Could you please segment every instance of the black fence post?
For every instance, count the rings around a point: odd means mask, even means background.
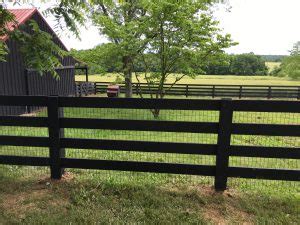
[[[97,84],[98,83],[94,82],[94,93],[96,96],[97,92]]]
[[[49,131],[50,153],[50,162],[51,178],[54,179],[61,179],[63,172],[64,174],[64,170],[61,166],[61,158],[66,156],[65,155],[65,149],[60,148],[60,138],[64,137],[64,130],[60,128],[59,119],[59,118],[63,117],[63,109],[59,108],[58,101],[58,96],[49,96],[48,99],[48,109],[47,107],[48,115],[48,127]]]
[[[242,92],[243,88],[242,90],[243,86],[240,86],[239,91],[239,99],[243,98],[242,97]]]
[[[86,82],[89,82],[88,75],[88,67],[86,67],[85,70]]]
[[[186,97],[188,97],[189,87],[189,85],[186,85],[186,95],[185,93]]]
[[[212,98],[215,98],[215,85],[213,85],[212,90]]]
[[[271,99],[272,95],[272,91],[271,86],[269,86],[268,91],[268,99]]]
[[[297,100],[299,100],[300,98],[300,87],[298,87],[298,91]]]
[[[233,116],[232,102],[231,99],[222,99],[221,104],[221,106],[219,122],[218,141],[217,146],[216,165],[215,186],[215,190],[218,191],[222,191],[226,190],[227,186],[227,173],[229,165],[229,150],[231,138],[231,128]]]

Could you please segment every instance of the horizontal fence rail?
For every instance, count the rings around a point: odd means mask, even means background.
[[[15,127],[41,127],[48,128],[49,136],[45,137],[12,136],[6,135],[0,135],[0,145],[17,146],[45,147],[49,148],[50,157],[37,157],[0,155],[0,164],[35,166],[50,166],[52,178],[57,179],[61,178],[65,168],[73,168],[146,172],[180,174],[211,176],[215,177],[215,189],[222,191],[227,188],[227,179],[231,177],[278,180],[300,181],[300,170],[275,169],[236,167],[230,167],[229,162],[229,157],[252,157],[300,160],[300,148],[275,147],[232,145],[231,140],[232,135],[255,135],[300,137],[300,125],[293,125],[233,123],[233,116],[234,112],[277,112],[300,113],[300,101],[235,100],[225,99],[220,100],[154,99],[129,99],[87,98],[46,96],[0,96],[0,106],[34,106],[43,106],[48,108],[46,117],[0,116],[0,126]],[[73,118],[65,118],[62,111],[63,107],[86,108],[144,109],[189,110],[198,110],[217,111],[219,115],[219,122],[195,122],[148,120],[95,119]],[[64,130],[69,128],[82,129],[93,129],[141,131],[202,133],[217,134],[217,144],[180,143],[168,142],[113,140],[78,138],[64,138]],[[79,151],[83,151],[91,149],[100,151],[104,150],[165,153],[196,155],[208,155],[216,157],[216,165],[203,165],[131,161],[99,160],[93,159],[67,158],[64,148],[71,148]]]
[[[274,85],[270,86],[260,85],[220,85],[198,84],[176,84],[172,86],[172,84],[164,84],[165,95],[170,95],[192,97],[203,97],[222,98],[226,97],[237,98],[262,98],[273,99],[275,98],[300,99],[300,86],[284,86]],[[111,83],[107,82],[76,82],[76,90],[77,96],[85,96],[98,93],[102,94],[107,92],[107,86]],[[150,86],[146,83],[132,83],[133,91],[137,96],[139,93],[148,94],[153,94],[157,92],[158,85],[152,85]],[[120,92],[125,94],[125,88],[124,84],[120,84]]]

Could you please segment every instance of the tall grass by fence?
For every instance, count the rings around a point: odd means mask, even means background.
[[[294,101],[232,100],[202,100],[168,99],[159,100],[151,99],[119,99],[97,98],[51,97],[15,96],[0,96],[0,106],[33,106],[46,107],[48,111],[43,111],[38,117],[16,116],[0,116],[0,125],[2,130],[0,138],[1,148],[6,148],[6,154],[0,153],[0,164],[34,166],[50,166],[51,178],[60,179],[65,168],[128,171],[158,173],[177,174],[214,177],[215,190],[226,190],[228,178],[238,178],[295,181],[300,181],[299,161],[300,157],[299,139],[300,133],[299,115],[300,111],[300,102]],[[280,113],[294,115],[287,119],[288,123],[273,123],[272,117],[266,117],[271,120],[262,124],[251,120],[251,113],[268,113]],[[10,154],[8,146],[23,146],[38,148],[36,156],[31,156],[24,151],[19,155]],[[118,155],[120,151],[128,155],[137,152],[143,154],[151,153],[151,155],[138,157],[133,160],[129,160],[123,155],[120,160],[114,160],[114,155]],[[250,158],[279,160],[272,164],[265,161],[255,161],[250,165],[245,166],[238,158]],[[160,119],[151,119],[150,109],[162,109],[162,115]],[[261,137],[267,138],[258,145],[249,145],[247,135],[262,141]],[[41,130],[39,136],[32,136],[30,128],[48,129],[48,133]],[[194,157],[214,157],[207,163],[202,163]],[[145,140],[136,140],[132,135],[140,135],[148,131]],[[24,134],[19,130],[15,131],[14,127],[25,127]],[[108,151],[110,155],[95,154],[94,150],[98,153]],[[155,132],[159,133],[158,137],[151,135]],[[279,164],[281,168],[273,168]],[[93,158],[88,154],[92,151]],[[101,108],[106,111],[96,111]],[[124,132],[116,134],[117,130]],[[108,137],[110,133],[114,138]],[[240,118],[243,113],[245,118]],[[144,114],[147,109],[148,115]],[[164,154],[163,158],[158,155]],[[204,135],[199,138],[199,134]]]
[[[251,85],[210,85],[202,84],[204,85],[196,84],[177,84],[173,86],[170,84],[165,84],[164,86],[165,94],[168,95],[178,96],[193,97],[201,97],[222,98],[226,97],[239,98],[262,98],[271,99],[278,98],[285,99],[283,98],[292,99],[300,99],[300,86],[273,86]],[[101,82],[103,83],[95,82],[76,82],[76,92],[77,96],[84,96],[92,94],[101,93],[106,93],[108,82]],[[149,85],[145,83],[133,83],[133,94],[139,95],[140,92],[144,94],[154,94],[159,86],[155,85]],[[121,84],[121,93],[125,93],[125,89],[123,84]]]

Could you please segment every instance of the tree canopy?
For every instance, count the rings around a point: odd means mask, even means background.
[[[154,57],[160,52],[159,61],[164,60],[165,68],[161,68],[166,74],[176,68],[189,75],[195,72],[192,69],[201,67],[192,67],[192,64],[207,62],[210,55],[214,56],[221,53],[223,48],[229,47],[230,35],[221,36],[217,27],[217,23],[209,14],[209,9],[212,4],[218,2],[225,2],[220,0],[164,0],[160,1],[132,0],[105,0],[101,1],[89,0],[84,1],[78,0],[60,0],[44,13],[54,15],[58,25],[62,29],[66,28],[79,37],[79,27],[84,26],[87,20],[92,21],[94,25],[98,27],[100,32],[110,40],[110,44],[105,46],[105,52],[112,52],[117,53],[119,59],[121,59],[121,63],[117,65],[118,69],[122,72],[126,82],[126,96],[131,98],[131,80],[135,61],[141,59],[142,55],[148,54]],[[59,60],[65,53],[54,46],[50,36],[38,30],[36,26],[32,23],[30,25],[35,35],[26,34],[20,28],[16,33],[5,30],[6,24],[13,21],[13,16],[6,9],[1,6],[1,12],[5,17],[0,23],[0,29],[2,33],[18,39],[23,46],[21,51],[27,58],[26,65],[42,73],[50,71],[55,75],[55,67],[59,66]],[[0,47],[0,60],[4,60],[7,53],[7,49],[5,43],[1,42]],[[168,54],[175,54],[176,59],[168,62],[169,58]],[[51,60],[45,60],[45,55],[49,55]],[[164,41],[164,47],[161,46],[163,37]],[[47,40],[45,42],[39,41],[43,39]],[[38,48],[39,52],[33,50]],[[159,64],[163,67],[163,62]],[[162,34],[161,28],[164,30]]]
[[[300,42],[298,42],[294,44],[292,49],[290,52],[290,56],[284,58],[279,68],[277,68],[274,70],[272,75],[284,77],[289,77],[293,79],[300,79]]]

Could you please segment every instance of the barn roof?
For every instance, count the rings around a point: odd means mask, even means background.
[[[29,20],[30,20],[32,16],[36,13],[37,13],[43,22],[48,26],[51,31],[55,36],[62,46],[63,46],[64,50],[68,50],[67,49],[63,43],[57,36],[51,27],[40,13],[36,8],[32,8],[28,9],[8,9],[8,11],[15,15],[15,21],[17,22],[17,26],[14,22],[9,23],[7,28],[11,31],[13,31],[17,27],[23,24],[24,24]],[[4,36],[0,37],[0,40],[5,41],[10,37],[7,35]]]

